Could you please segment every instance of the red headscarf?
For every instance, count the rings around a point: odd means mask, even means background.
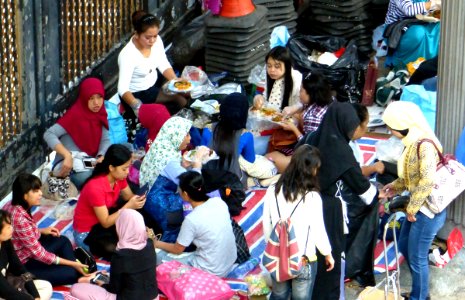
[[[170,118],[170,114],[164,105],[158,104],[142,104],[139,110],[139,120],[141,125],[148,130],[148,136],[147,143],[145,149],[147,152],[152,143],[155,139],[158,133],[165,122]]]
[[[104,87],[102,82],[96,78],[88,78],[81,82],[79,89],[79,95],[77,100],[73,105],[58,122],[67,132],[71,137],[79,149],[91,156],[95,157],[98,153],[100,143],[102,135],[102,126],[108,129],[109,128],[106,110],[104,104],[98,112],[93,112],[88,109],[88,102],[92,95],[99,94],[104,98]]]

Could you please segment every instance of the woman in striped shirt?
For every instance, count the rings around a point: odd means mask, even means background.
[[[432,58],[438,54],[438,50],[440,27],[440,23],[422,23],[418,20],[413,24],[408,21],[400,26],[398,31],[387,34],[394,27],[390,27],[409,18],[414,19],[416,15],[426,15],[430,11],[439,10],[441,7],[441,0],[433,0],[429,1],[421,0],[390,0],[388,10],[385,21],[386,28],[384,36],[389,38],[388,46],[395,51],[389,55],[385,65],[399,66],[405,68],[406,64],[415,60],[420,57],[427,59]],[[399,39],[398,43],[393,43],[393,39]],[[404,32],[405,26],[408,26],[408,30]],[[399,37],[400,33],[403,36]]]

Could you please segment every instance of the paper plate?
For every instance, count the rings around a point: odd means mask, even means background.
[[[176,80],[171,80],[168,85],[168,90],[173,91],[171,92],[185,93],[189,92],[196,87],[197,87],[198,83],[196,81],[192,81],[183,79],[174,79]],[[190,83],[191,85],[189,88],[185,89],[179,89],[175,87],[175,82],[186,81]]]
[[[198,149],[194,149],[189,151],[184,155],[184,159],[185,159],[188,161],[192,162],[194,161],[194,157],[197,150]],[[210,160],[219,158],[215,151],[211,150],[212,152],[209,156],[204,158],[202,162],[204,164]],[[200,146],[203,147],[205,146]]]

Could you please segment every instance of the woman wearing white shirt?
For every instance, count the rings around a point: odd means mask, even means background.
[[[288,299],[290,294],[292,299],[311,299],[317,268],[316,247],[324,257],[329,271],[334,268],[334,260],[331,253],[331,246],[326,231],[323,219],[322,201],[318,191],[318,179],[317,175],[320,164],[319,152],[317,148],[307,145],[302,145],[295,152],[288,166],[274,187],[269,187],[264,198],[263,223],[265,240],[269,239],[271,232],[279,219],[278,208],[282,219],[290,217],[296,237],[298,246],[303,263],[301,272],[296,278],[282,282],[278,282],[272,279],[273,285],[271,299]]]
[[[131,111],[137,116],[139,108],[142,103],[152,103],[157,102],[165,105],[172,114],[187,104],[186,99],[180,95],[166,95],[155,85],[158,79],[157,68],[167,80],[175,79],[176,75],[166,56],[163,41],[159,35],[160,25],[159,19],[154,15],[141,11],[135,11],[132,16],[132,22],[135,32],[128,43],[121,51],[118,57],[119,72],[118,89],[118,93],[123,101],[123,106],[132,109],[127,110],[132,118]]]

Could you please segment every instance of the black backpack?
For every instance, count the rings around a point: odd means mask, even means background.
[[[202,168],[202,174],[204,181],[205,188],[207,192],[212,192],[218,189],[221,197],[226,203],[229,209],[230,217],[238,216],[243,209],[242,203],[246,197],[243,185],[237,175],[229,171],[218,169]]]

